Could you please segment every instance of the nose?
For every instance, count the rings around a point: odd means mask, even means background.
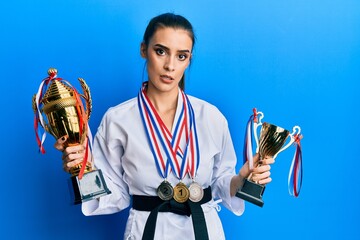
[[[169,58],[168,56],[164,64],[164,69],[171,72],[175,70],[175,61],[173,57],[169,56]]]

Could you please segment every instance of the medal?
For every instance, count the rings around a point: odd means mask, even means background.
[[[159,186],[157,189],[157,194],[160,198],[161,199],[165,201],[172,199],[174,194],[174,191],[171,185],[168,181],[164,180]]]
[[[182,203],[186,202],[189,198],[190,194],[189,190],[185,184],[181,182],[174,187],[174,194],[173,198],[174,198],[176,202],[181,203]]]
[[[198,202],[203,198],[204,194],[204,193],[203,189],[201,185],[195,182],[192,182],[189,187],[189,190],[190,194],[189,199],[193,202]]]

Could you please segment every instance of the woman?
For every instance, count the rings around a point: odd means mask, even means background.
[[[146,29],[140,48],[141,55],[147,62],[148,81],[144,82],[137,97],[109,109],[104,116],[94,139],[92,155],[96,167],[102,170],[112,194],[82,204],[82,210],[85,215],[110,214],[123,210],[132,204],[124,236],[125,239],[225,239],[223,230],[217,211],[220,200],[231,211],[240,216],[244,210],[244,201],[234,195],[242,185],[244,179],[252,172],[252,179],[264,185],[271,181],[269,164],[274,163],[272,158],[263,159],[260,166],[250,171],[248,163],[244,164],[237,175],[235,171],[236,157],[226,119],[215,106],[197,98],[186,95],[183,91],[185,70],[189,66],[195,41],[194,31],[189,21],[182,16],[166,13],[152,19]],[[63,149],[62,144],[66,141],[66,137],[58,140],[56,148],[62,151],[65,172],[84,159],[84,145],[74,146]],[[257,154],[254,158],[256,165],[259,160]]]

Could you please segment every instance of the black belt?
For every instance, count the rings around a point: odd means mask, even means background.
[[[202,204],[208,202],[212,199],[211,187],[207,187],[209,188],[204,189],[204,195],[202,199],[198,202],[192,202],[190,199],[183,203],[178,203],[173,199],[166,201],[162,200],[157,196],[147,196],[133,195],[132,204],[132,208],[136,210],[143,211],[151,211],[146,223],[143,235],[142,240],[153,240],[155,233],[156,223],[158,212],[172,212],[180,215],[184,215],[191,216],[192,218],[195,237],[196,240],[209,240],[204,214],[201,205]]]

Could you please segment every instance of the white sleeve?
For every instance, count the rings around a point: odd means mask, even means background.
[[[123,170],[121,158],[123,154],[123,148],[121,145],[119,140],[114,136],[121,133],[112,129],[112,125],[105,116],[94,138],[93,153],[94,162],[96,169],[101,169],[105,179],[107,186],[110,190],[111,194],[101,197],[97,200],[91,200],[82,204],[82,213],[87,216],[89,215],[110,214],[121,211],[130,205],[130,197],[128,187],[126,183],[123,179]]]
[[[242,215],[245,209],[245,204],[243,200],[235,196],[231,198],[230,191],[230,183],[233,176],[236,175],[235,171],[235,167],[237,159],[226,119],[224,118],[221,128],[222,134],[219,134],[219,137],[222,136],[221,143],[221,149],[220,153],[215,156],[212,183],[213,196],[217,198],[221,198],[224,206],[237,215]]]

